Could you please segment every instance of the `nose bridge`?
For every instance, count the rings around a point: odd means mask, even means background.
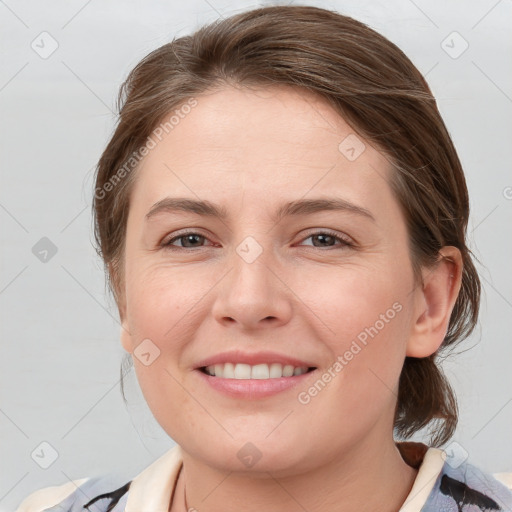
[[[270,317],[284,321],[289,314],[291,309],[284,285],[278,277],[280,270],[276,264],[277,258],[273,251],[271,241],[271,235],[246,235],[239,244],[235,246],[229,260],[230,271],[225,282],[219,289],[214,306],[214,314],[219,320],[229,317],[246,326],[255,326],[259,321]]]
[[[269,211],[264,206],[260,199],[259,204],[253,197],[252,205],[252,209],[243,210],[242,205],[245,201],[241,201],[240,209],[232,233],[234,244],[234,251],[231,257],[236,270],[244,274],[247,274],[246,278],[255,273],[269,272],[267,266],[275,266],[275,259],[273,238],[275,231],[272,224],[266,216],[264,212]]]
[[[236,291],[239,293],[256,294],[261,296],[270,295],[273,291],[275,294],[276,279],[270,268],[277,266],[273,263],[275,259],[269,237],[258,236],[248,235],[236,246],[231,259],[233,267],[233,278],[236,284],[242,288]],[[254,300],[259,298],[255,295]]]

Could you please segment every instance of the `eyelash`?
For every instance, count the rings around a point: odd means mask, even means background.
[[[191,235],[197,235],[207,240],[209,239],[200,233],[193,231],[188,231],[179,234],[170,239],[166,242],[161,242],[161,247],[168,250],[175,251],[183,250],[188,251],[202,249],[203,247],[192,248],[175,246],[171,245],[174,242]],[[312,237],[320,235],[327,235],[333,237],[337,241],[341,242],[341,245],[337,248],[342,249],[348,247],[354,247],[353,243],[335,232],[328,230],[322,230],[311,233],[302,240],[306,240]],[[325,247],[323,250],[335,249],[335,246],[331,247]],[[320,247],[316,247],[310,246],[317,249],[323,249]]]

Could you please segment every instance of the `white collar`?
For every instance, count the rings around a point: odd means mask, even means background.
[[[125,512],[142,512],[146,511],[159,512],[168,512],[175,489],[178,475],[183,463],[180,445],[175,445],[133,479],[129,489]],[[420,512],[427,499],[444,464],[443,451],[436,448],[430,447],[425,454],[412,488],[399,512]]]
[[[159,512],[168,512],[177,481],[177,478],[183,462],[182,459],[181,448],[179,445],[175,445],[133,479],[130,485],[128,495],[125,512],[142,512],[146,511]]]
[[[412,487],[399,512],[420,512],[426,502],[443,467],[445,460],[443,450],[433,447],[429,447],[425,454]]]

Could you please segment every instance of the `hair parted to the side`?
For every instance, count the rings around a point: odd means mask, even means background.
[[[440,351],[462,340],[471,333],[477,322],[481,286],[466,240],[469,206],[467,188],[461,164],[430,89],[422,75],[398,47],[363,23],[338,13],[311,6],[272,6],[255,9],[206,25],[193,34],[176,39],[150,53],[130,73],[118,94],[119,120],[114,133],[98,163],[93,207],[97,251],[104,261],[109,284],[121,313],[123,301],[123,258],[131,185],[136,177],[137,161],[133,157],[164,118],[194,97],[227,85],[242,87],[286,86],[303,88],[324,98],[360,136],[386,155],[394,169],[390,185],[400,205],[407,223],[412,261],[415,272],[438,261],[440,248],[451,244],[462,252],[463,270],[461,289],[451,316],[448,330]],[[430,443],[439,447],[453,436],[458,416],[455,396],[439,365],[437,353],[427,358],[406,358],[400,378],[395,418],[395,433],[405,440],[424,427],[430,427]]]

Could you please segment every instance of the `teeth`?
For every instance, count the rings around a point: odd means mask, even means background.
[[[224,364],[217,364],[206,367],[206,373],[211,376],[233,379],[269,379],[302,375],[308,371],[308,367],[295,367],[291,365],[283,365],[279,363],[265,364],[258,364],[253,366],[246,364],[240,364],[226,363]]]

